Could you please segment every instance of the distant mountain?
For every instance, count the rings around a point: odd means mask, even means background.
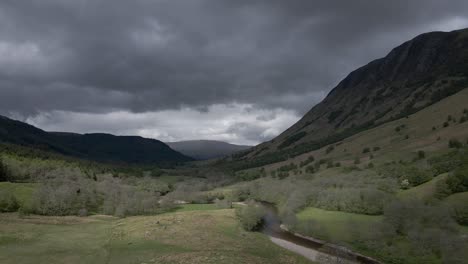
[[[25,123],[0,116],[0,142],[7,143],[36,148],[43,150],[56,152],[61,154],[79,158],[103,162],[122,163],[148,164],[166,162],[183,162],[193,160],[193,159],[173,150],[163,142],[153,139],[149,139],[136,136],[116,136],[108,134],[83,134],[52,132],[47,132]]]
[[[449,96],[468,87],[468,29],[449,32],[433,32],[420,35],[394,49],[385,57],[374,61],[352,72],[333,89],[322,102],[313,107],[302,119],[273,140],[260,144],[243,155],[239,155],[236,159],[249,160],[255,156],[257,165],[272,163],[302,154],[329,144],[338,142],[357,133],[387,122],[412,114]]]
[[[240,145],[236,145],[220,141],[206,140],[190,140],[192,141],[168,142],[166,143],[173,149],[188,156],[199,160],[203,160],[217,158],[227,156],[239,151],[245,150],[252,147],[250,146]]]

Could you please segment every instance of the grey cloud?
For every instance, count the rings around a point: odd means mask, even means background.
[[[119,112],[144,113],[191,108],[209,116],[212,105],[247,104],[255,111],[281,109],[295,112],[299,116],[321,100],[347,73],[371,60],[385,55],[391,48],[420,33],[435,30],[451,30],[468,26],[468,1],[412,0],[381,1],[365,0],[348,1],[270,0],[159,0],[155,1],[137,0],[31,0],[27,1],[5,0],[0,2],[0,113],[35,118],[59,111],[76,117],[78,113],[90,114],[80,118],[94,119],[99,115]],[[268,115],[261,117],[251,119],[232,125],[229,131],[247,139],[257,141],[274,136],[284,126],[255,128],[257,120],[272,126],[278,123],[268,123]],[[56,121],[63,125],[61,131],[71,127],[69,123]],[[218,122],[227,121],[226,116],[217,116]],[[179,133],[167,128],[165,133]],[[225,130],[215,134],[222,138]]]
[[[0,64],[0,79],[10,84],[0,87],[2,95],[16,93],[16,105],[5,103],[7,96],[2,96],[0,112],[13,111],[19,112],[65,110],[109,111],[114,108],[139,112],[178,108],[183,105],[202,107],[213,104],[235,102],[256,104],[262,107],[282,107],[303,113],[318,101],[312,94],[325,94],[349,71],[371,59],[383,56],[392,47],[415,34],[435,29],[454,29],[447,21],[457,18],[467,21],[468,5],[466,1],[374,1],[290,1],[270,0],[230,1],[208,0],[182,1],[132,1],[44,0],[18,1],[9,0],[0,2],[0,55],[3,62],[8,54],[2,53],[2,47],[18,55],[9,57],[10,67]],[[99,97],[89,100],[89,88]],[[125,94],[125,99],[117,99],[109,94]],[[66,84],[57,93],[56,83]],[[35,101],[23,97],[49,98]],[[294,101],[280,99],[296,97]]]

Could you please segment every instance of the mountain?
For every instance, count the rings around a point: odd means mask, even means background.
[[[187,156],[200,160],[204,160],[223,157],[241,151],[251,148],[251,146],[239,145],[232,144],[220,141],[208,140],[189,140],[191,141],[169,142],[165,143],[173,149]]]
[[[253,157],[257,158],[257,165],[266,164],[283,160],[317,149],[329,144],[338,142],[352,135],[390,121],[405,117],[441,100],[463,89],[468,87],[468,29],[449,32],[433,32],[420,35],[395,48],[385,57],[374,61],[352,72],[333,89],[322,102],[313,107],[302,119],[273,140],[259,145],[237,158],[243,160],[249,160]]]
[[[153,139],[149,139],[136,136],[117,136],[99,133],[93,134],[83,134],[51,132],[47,132],[25,123],[0,116],[0,142],[35,148],[43,150],[50,151],[74,157],[91,160],[104,162],[146,164],[165,162],[183,162],[193,160],[193,159],[173,150],[163,142]]]

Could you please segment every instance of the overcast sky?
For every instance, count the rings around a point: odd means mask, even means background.
[[[0,5],[0,113],[29,123],[50,131],[91,132],[105,132],[123,135],[139,135],[167,141],[194,139],[214,139],[243,144],[255,144],[272,138],[290,126],[315,104],[322,100],[331,89],[352,70],[374,59],[385,56],[392,48],[421,33],[439,30],[447,31],[468,27],[468,0],[398,0],[386,1],[364,0],[343,1],[283,0],[23,0],[1,0]]]

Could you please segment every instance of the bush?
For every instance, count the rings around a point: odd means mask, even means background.
[[[300,167],[303,167],[313,162],[314,162],[315,159],[314,156],[309,156],[308,158],[300,163]]]
[[[468,166],[457,170],[453,173],[448,175],[446,182],[448,186],[452,193],[463,192],[468,191]]]
[[[366,153],[370,152],[370,148],[367,147],[363,149],[362,153]]]
[[[463,146],[461,142],[459,140],[455,139],[450,139],[449,142],[448,146],[450,147],[448,148],[454,148],[458,149],[462,147]]]
[[[382,148],[378,147],[374,147],[373,149],[374,153],[376,151],[378,151]]]
[[[331,153],[334,149],[334,147],[335,146],[331,145],[326,149],[326,154],[327,154]]]
[[[261,226],[265,212],[264,208],[260,205],[253,203],[248,203],[247,205],[236,209],[236,214],[240,221],[242,227],[247,231],[253,231],[258,230]]]
[[[354,165],[355,163],[356,165],[361,163],[360,158],[358,157],[356,157],[354,161]]]
[[[3,161],[3,159],[0,155],[0,182],[7,181],[9,180],[8,169],[6,165]]]
[[[467,164],[468,156],[466,151],[457,149],[446,154],[435,157],[429,159],[429,163],[434,171],[434,175],[438,175],[444,173],[449,172],[461,167],[465,164]]]
[[[310,165],[306,167],[305,170],[306,173],[311,173],[311,174],[315,173],[315,167],[312,165]]]
[[[424,159],[426,156],[424,151],[420,150],[419,152],[418,150],[418,159]]]
[[[20,206],[19,207],[19,203],[15,196],[10,192],[8,191],[0,191],[0,212],[14,212],[18,210]]]

